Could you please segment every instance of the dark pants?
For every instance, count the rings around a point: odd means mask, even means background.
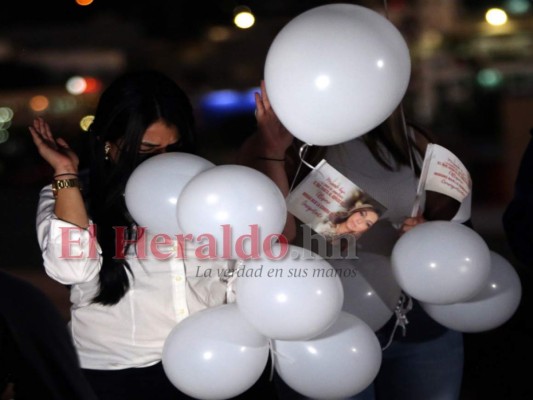
[[[142,368],[133,368],[121,370],[84,370],[85,374],[98,396],[99,400],[169,400],[194,399],[181,392],[170,383],[165,374],[161,362],[153,366]],[[269,363],[260,379],[249,390],[238,396],[232,399],[235,400],[277,399],[273,384],[269,379],[270,371],[270,363]],[[207,381],[204,384],[209,385]],[[230,375],[227,379],[231,379]]]

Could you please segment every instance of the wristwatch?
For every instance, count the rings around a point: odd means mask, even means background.
[[[80,183],[78,178],[72,178],[70,179],[53,180],[52,183],[52,190],[54,197],[57,197],[57,194],[59,190],[67,188],[77,187],[81,189]]]

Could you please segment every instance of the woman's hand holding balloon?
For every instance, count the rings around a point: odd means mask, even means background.
[[[400,228],[400,234],[403,234],[407,232],[416,226],[427,221],[425,219],[422,215],[419,215],[415,217],[410,217],[405,219],[401,227]]]
[[[285,157],[285,151],[289,148],[293,141],[293,135],[282,125],[270,104],[266,90],[264,80],[261,83],[261,93],[255,93],[256,111],[256,115],[259,133],[258,138],[262,145],[260,148],[265,152],[263,157],[283,160]]]

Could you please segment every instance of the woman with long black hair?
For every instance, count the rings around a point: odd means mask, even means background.
[[[38,151],[54,170],[53,182],[41,191],[37,215],[37,232],[47,274],[71,288],[71,313],[70,330],[84,371],[100,399],[167,399],[188,398],[171,385],[164,373],[161,363],[163,343],[172,328],[191,313],[225,302],[226,284],[216,277],[199,279],[194,277],[198,267],[225,268],[227,263],[178,257],[177,242],[170,246],[171,257],[162,259],[146,250],[146,258],[140,257],[139,244],[150,240],[141,241],[143,235],[158,234],[139,229],[127,210],[123,193],[130,174],[146,158],[169,151],[194,152],[195,137],[192,107],[187,96],[171,78],[154,71],[128,72],[115,80],[102,94],[89,132],[92,139],[92,156],[87,180],[78,170],[78,157],[63,139],[54,137],[47,123],[41,119],[36,119],[30,131]]]

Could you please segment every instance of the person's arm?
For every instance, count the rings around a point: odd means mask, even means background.
[[[286,167],[286,153],[293,141],[293,137],[290,133],[281,123],[274,112],[270,104],[266,91],[264,82],[261,82],[261,93],[256,93],[255,97],[256,103],[256,115],[258,126],[258,131],[248,137],[239,150],[237,157],[237,163],[243,165],[253,168],[263,173],[272,179],[286,197],[289,193],[290,187]],[[287,220],[283,234],[290,242],[296,235],[296,223],[294,217],[288,213]]]
[[[42,253],[45,270],[48,275],[59,282],[65,284],[72,284],[89,281],[95,278],[100,270],[101,260],[101,250],[96,240],[95,231],[91,229],[85,206],[79,188],[75,187],[60,189],[57,193],[57,198],[53,195],[51,186],[47,185],[40,193],[36,223],[38,240]],[[58,179],[77,179],[78,159],[74,153],[62,139],[54,139],[47,124],[41,119],[36,119],[30,130],[34,141],[41,155],[53,168]]]
[[[403,234],[416,226],[427,221],[442,220],[450,221],[457,213],[462,203],[446,195],[439,193],[430,191],[426,191],[425,195],[426,197],[424,211],[416,216],[407,218],[403,223],[400,229],[400,234]],[[427,147],[431,140],[429,134],[423,131],[417,126],[412,126],[413,138],[416,146],[419,150],[423,159]]]
[[[78,180],[78,167],[79,161],[76,154],[62,138],[55,139],[51,132],[48,124],[41,118],[37,118],[29,129],[35,144],[41,156],[50,164],[54,171],[54,180]],[[69,187],[58,190],[56,199],[54,212],[58,218],[83,228],[89,227],[89,220],[86,209],[80,190],[79,186],[77,187]]]

